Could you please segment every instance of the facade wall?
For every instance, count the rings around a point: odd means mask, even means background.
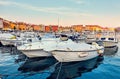
[[[72,26],[74,31],[78,32],[82,32],[83,28],[83,25],[74,25]]]
[[[58,32],[58,26],[51,26],[52,32]]]
[[[21,30],[26,30],[26,25],[22,24],[20,24],[19,26],[18,24],[18,29]]]
[[[35,31],[40,31],[40,26],[38,25],[34,25],[33,28]]]
[[[49,26],[45,26],[45,32],[51,32],[51,27]]]

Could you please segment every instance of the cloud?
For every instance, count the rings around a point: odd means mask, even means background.
[[[11,5],[12,3],[8,1],[5,1],[1,0],[0,3],[0,5]]]
[[[85,4],[85,1],[83,0],[69,0],[71,1],[78,4]]]
[[[0,5],[7,6],[12,6],[10,5],[15,6],[16,6],[21,8],[30,10],[35,11],[43,12],[48,13],[56,14],[68,16],[91,16],[93,15],[81,12],[77,12],[72,9],[73,8],[63,7],[38,7],[26,4],[14,2],[8,1],[2,1],[4,0],[0,1]],[[80,0],[73,0],[76,1],[82,1]]]
[[[84,4],[83,0],[73,0],[78,4]]]

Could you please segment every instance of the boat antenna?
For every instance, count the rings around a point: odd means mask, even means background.
[[[58,28],[59,26],[59,15],[58,17]]]

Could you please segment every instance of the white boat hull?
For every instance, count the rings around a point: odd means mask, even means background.
[[[86,39],[85,42],[88,43],[96,42],[96,39],[94,38],[92,39]]]
[[[24,54],[28,57],[30,58],[41,57],[46,57],[51,56],[53,55],[49,52],[45,51],[41,49],[36,50],[38,49],[34,50],[21,50],[23,54]]]
[[[18,41],[16,40],[1,40],[1,43],[4,45],[16,45],[14,44]]]
[[[68,52],[64,51],[53,51],[52,53],[55,58],[60,62],[67,62],[80,61],[88,60],[96,57],[100,55],[99,51],[101,51],[102,54],[104,51],[104,49],[100,49],[98,52],[98,50],[90,51],[84,51],[78,52],[80,51],[76,52],[72,51],[70,52],[66,51]]]
[[[105,47],[104,54],[105,55],[115,55],[116,54],[118,50],[118,46],[114,46],[110,47]]]
[[[117,45],[117,42],[105,41],[103,41],[103,46],[106,47],[112,47]]]
[[[2,41],[1,39],[1,43],[4,45],[10,45],[11,43],[7,41]]]

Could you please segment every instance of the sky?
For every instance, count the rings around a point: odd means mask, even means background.
[[[58,24],[63,26],[80,25],[99,25],[105,27],[116,27],[120,26],[120,0],[0,0],[0,17],[5,19],[8,20],[16,22],[17,21],[29,23],[34,24],[54,25],[58,25]]]

